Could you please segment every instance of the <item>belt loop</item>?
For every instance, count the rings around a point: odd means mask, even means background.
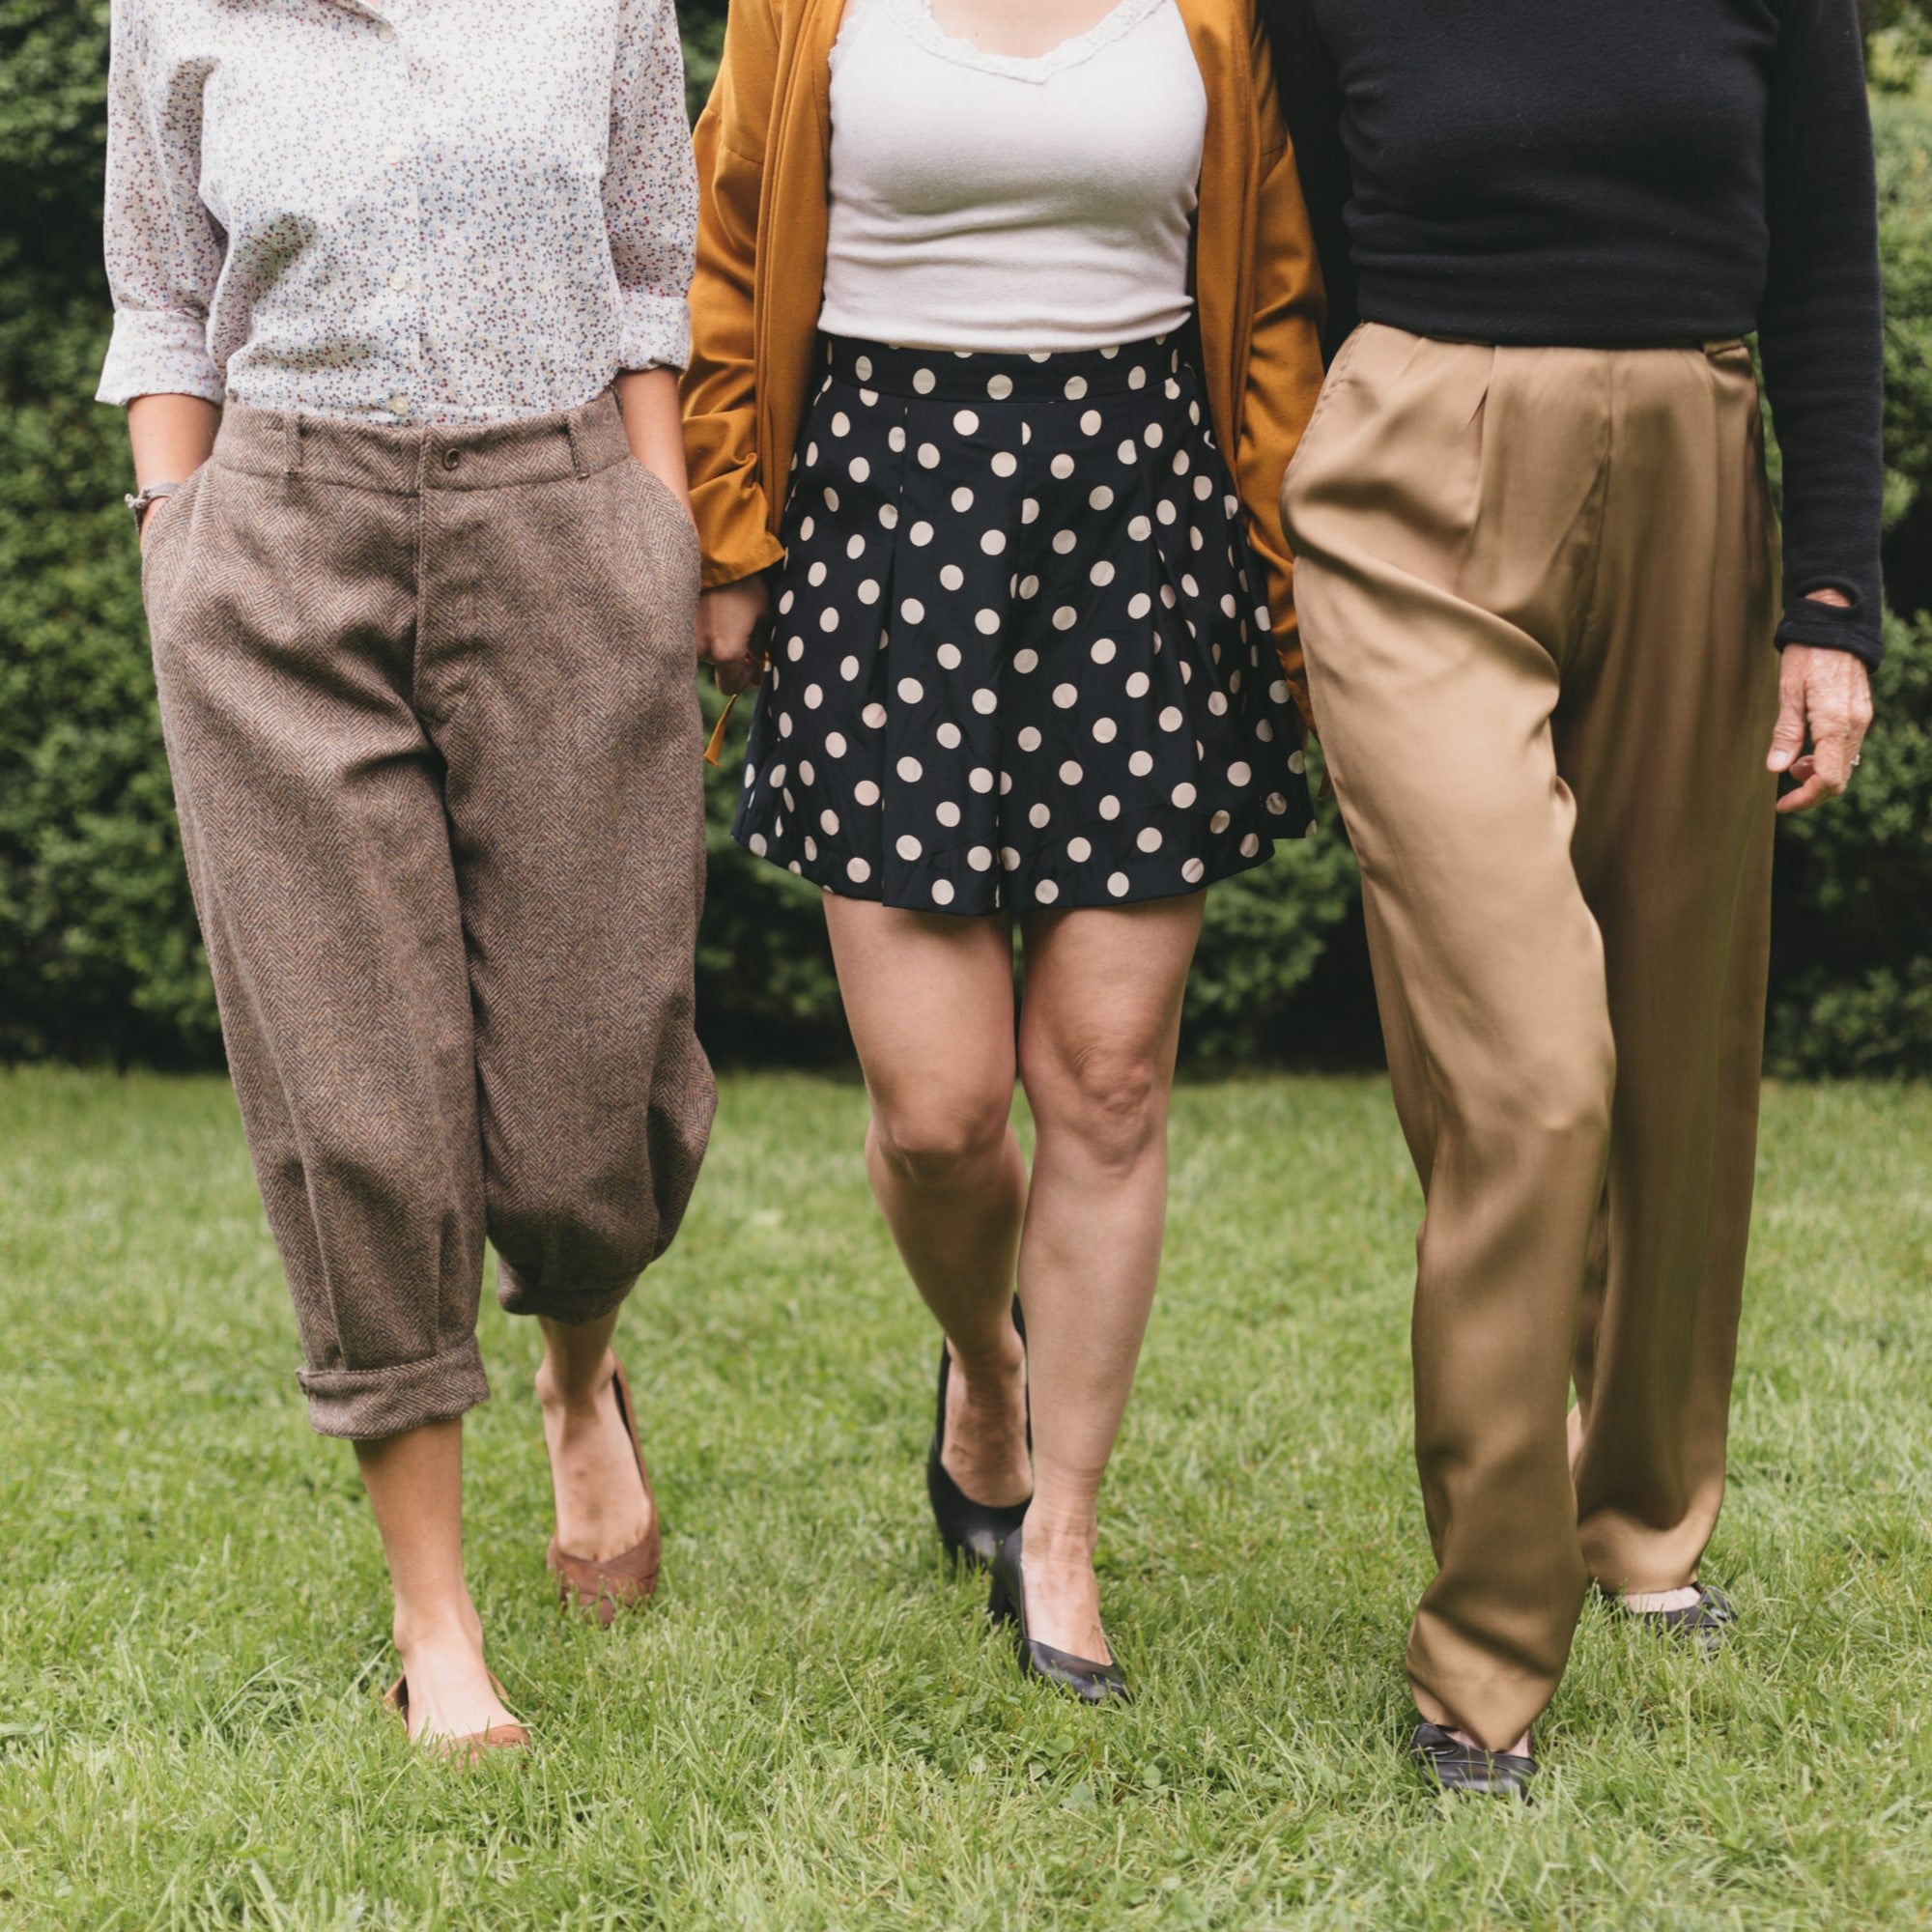
[[[591,474],[586,459],[578,412],[574,410],[565,413],[564,426],[571,453],[573,469],[578,480],[584,480]]]
[[[292,476],[299,473],[302,466],[302,426],[299,414],[293,411],[284,411],[280,417],[285,473]]]

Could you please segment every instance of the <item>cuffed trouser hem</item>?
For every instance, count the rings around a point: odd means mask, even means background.
[[[533,1287],[511,1264],[499,1260],[498,1303],[505,1312],[517,1316],[539,1316],[573,1326],[585,1325],[611,1312],[627,1299],[639,1276],[634,1274],[599,1287],[560,1291]]]
[[[382,1439],[429,1423],[457,1417],[489,1399],[490,1387],[474,1336],[435,1356],[381,1368],[298,1372],[298,1379],[308,1397],[310,1427],[320,1435],[356,1440]]]

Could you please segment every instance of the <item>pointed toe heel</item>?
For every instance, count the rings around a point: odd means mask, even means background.
[[[995,1505],[980,1503],[967,1495],[943,1465],[947,1403],[951,1367],[950,1350],[942,1343],[937,1380],[936,1420],[926,1461],[927,1492],[932,1513],[950,1566],[986,1570],[1001,1542],[1018,1528],[1024,1518],[1028,1504]],[[1024,1346],[1025,1331],[1017,1296],[1013,1303],[1013,1322]]]
[[[1097,1706],[1129,1701],[1134,1693],[1119,1664],[1077,1657],[1033,1638],[1028,1630],[1025,1606],[1022,1525],[1002,1541],[992,1559],[987,1617],[996,1625],[1011,1629],[1021,1674],[1043,1682],[1086,1704]]]

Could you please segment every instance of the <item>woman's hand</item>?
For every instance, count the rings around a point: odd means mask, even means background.
[[[1825,800],[1842,796],[1861,758],[1861,747],[1874,715],[1867,667],[1858,658],[1843,650],[1794,643],[1782,651],[1780,674],[1780,708],[1767,762],[1770,771],[1791,777],[1797,786],[1778,800],[1777,809],[1782,813],[1804,812]],[[1849,603],[1840,592],[1812,593],[1817,602],[1843,608]]]
[[[734,696],[758,684],[766,668],[766,645],[771,624],[771,600],[764,577],[755,576],[703,592],[698,599],[696,625],[696,658],[713,666],[716,687],[726,696]]]

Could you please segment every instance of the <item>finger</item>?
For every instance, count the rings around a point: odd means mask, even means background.
[[[1778,798],[1776,810],[1779,814],[1790,814],[1807,811],[1835,794],[1828,788],[1821,775],[1811,771],[1803,783]]]
[[[1843,792],[1850,778],[1851,729],[1849,717],[1841,710],[1833,708],[1821,715],[1814,713],[1812,720],[1812,761],[1814,777],[1825,785],[1827,795],[1835,796]]]
[[[1768,768],[1775,773],[1788,772],[1804,750],[1805,716],[1805,687],[1800,667],[1788,660],[1780,679],[1780,708],[1772,735],[1767,762]]]

